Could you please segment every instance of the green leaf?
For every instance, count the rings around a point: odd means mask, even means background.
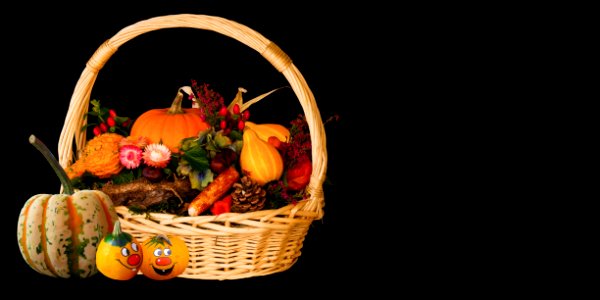
[[[135,180],[135,175],[134,177],[133,171],[122,171],[122,172],[112,178],[113,183],[116,184],[121,184],[130,182],[134,180]]]
[[[82,132],[86,130],[87,128],[98,125],[97,123],[89,123],[87,124],[82,126],[81,130]]]
[[[230,148],[235,151],[235,152],[239,154],[241,152],[243,145],[243,141],[241,140],[237,140],[228,148]]]
[[[126,117],[116,116],[114,119],[116,123],[120,125],[124,122],[128,120],[130,118]]]
[[[203,143],[203,142],[206,137],[210,133],[214,132],[214,129],[211,127],[199,132],[198,137],[198,142],[199,144]]]
[[[180,149],[185,152],[190,150],[193,148],[198,146],[196,139],[197,138],[191,137],[190,138],[186,138],[181,141],[181,145]]]
[[[243,136],[241,132],[236,130],[232,130],[229,135],[231,139],[235,141],[236,140],[242,140],[243,138]]]
[[[218,148],[224,148],[232,144],[232,142],[230,138],[226,136],[222,135],[222,134],[220,131],[215,137],[214,139],[215,143]]]
[[[186,160],[180,160],[178,165],[176,169],[177,174],[181,176],[189,176],[192,171],[192,170],[189,164]]]
[[[192,169],[202,171],[209,167],[209,163],[206,152],[203,148],[199,147],[195,147],[184,153],[183,158],[191,165]]]

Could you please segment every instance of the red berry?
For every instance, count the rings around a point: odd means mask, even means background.
[[[226,107],[224,106],[223,105],[219,111],[218,115],[221,116],[225,117],[226,116],[228,112]]]
[[[221,120],[220,125],[220,126],[222,129],[226,129],[227,127],[227,122],[225,120]]]
[[[240,113],[240,108],[238,104],[235,104],[233,107],[233,113],[237,115],[238,114]]]
[[[110,117],[115,118],[117,115],[115,110],[111,109],[110,108],[109,113]]]
[[[238,128],[241,132],[244,129],[245,125],[244,121],[240,120],[237,125]]]
[[[93,128],[93,132],[95,136],[97,136],[101,134],[102,132],[99,126],[96,126]]]
[[[232,205],[232,196],[230,195],[225,196],[223,199],[219,200],[230,205]]]
[[[109,127],[112,127],[116,125],[116,123],[114,117],[110,116],[107,120],[107,123]]]
[[[213,215],[218,215],[222,213],[225,213],[230,212],[231,207],[232,203],[232,198],[230,195],[226,196],[222,199],[215,202],[211,208],[211,211]]]
[[[248,110],[245,110],[242,114],[242,120],[244,120],[245,121],[249,119],[250,114]]]
[[[281,146],[282,144],[280,140],[276,137],[274,136],[270,136],[268,139],[268,143],[272,145],[279,150],[281,150]]]
[[[109,127],[105,124],[107,123],[102,123],[99,125],[102,132],[103,133],[107,132],[108,128]]]
[[[124,127],[128,127],[131,122],[131,119],[128,118],[127,120],[122,123],[123,128]]]

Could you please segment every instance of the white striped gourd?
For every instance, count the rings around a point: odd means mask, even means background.
[[[101,240],[108,232],[112,232],[114,222],[118,219],[111,200],[107,195],[102,192],[93,190],[82,190],[71,195],[63,194],[39,194],[32,197],[26,202],[19,215],[17,237],[22,255],[28,265],[38,272],[45,275],[64,278],[77,277],[84,278],[89,277],[97,273],[96,262],[96,250]]]

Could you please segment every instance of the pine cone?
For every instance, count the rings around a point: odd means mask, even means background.
[[[260,210],[264,208],[266,200],[266,191],[262,189],[259,185],[251,180],[247,175],[241,178],[241,183],[235,183],[233,186],[235,190],[231,195],[233,200],[231,208],[231,212],[243,213],[248,212]]]

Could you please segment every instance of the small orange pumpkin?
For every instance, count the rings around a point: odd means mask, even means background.
[[[199,132],[207,129],[211,126],[201,119],[201,110],[197,108],[182,108],[181,106],[183,95],[179,90],[170,108],[158,109],[152,109],[142,114],[133,124],[130,134],[131,138],[147,137],[150,143],[161,143],[165,145],[173,152],[177,152],[182,139],[197,136]]]
[[[187,267],[189,260],[189,252],[187,246],[183,240],[175,236],[159,234],[147,240],[142,244],[143,254],[143,261],[140,269],[146,277],[156,280],[165,280],[173,278],[184,272]]]
[[[106,235],[99,245],[96,254],[96,264],[99,271],[107,277],[116,280],[128,280],[133,278],[137,273],[142,261],[142,250],[140,244],[131,234],[121,231],[120,221],[115,221],[113,232]]]

